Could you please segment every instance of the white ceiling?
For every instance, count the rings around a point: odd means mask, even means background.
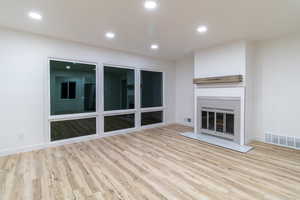
[[[159,8],[155,11],[146,11],[143,6],[143,0],[1,0],[0,13],[0,26],[6,27],[84,43],[95,46],[106,47],[171,60],[175,60],[196,49],[203,48],[230,41],[243,39],[258,40],[276,37],[300,30],[300,0],[159,0]],[[43,16],[43,21],[37,22],[27,17],[28,11],[40,11]],[[207,25],[208,31],[204,36],[196,33],[197,25]],[[113,31],[117,34],[115,40],[108,40],[104,37],[105,31]],[[158,43],[161,48],[156,51],[150,50],[151,43]]]

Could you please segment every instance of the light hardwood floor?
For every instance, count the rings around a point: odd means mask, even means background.
[[[26,199],[30,200],[39,199],[47,200],[58,199],[122,199],[138,200],[147,199],[153,200],[158,199],[198,199],[218,199],[222,200],[229,199],[300,199],[300,151],[274,146],[258,142],[252,143],[255,149],[247,154],[235,152],[196,141],[180,136],[179,132],[190,131],[189,128],[177,125],[171,125],[165,127],[146,130],[130,134],[110,137],[31,152],[8,156],[0,158],[0,200],[9,200]]]

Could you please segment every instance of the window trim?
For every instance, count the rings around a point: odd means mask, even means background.
[[[117,112],[121,113],[123,111],[133,111],[137,109],[136,94],[137,96],[136,80],[137,82],[136,73],[136,68],[134,67],[125,66],[117,65],[107,64],[103,63],[102,68],[102,80],[100,80],[102,84],[102,93],[101,91],[102,97],[102,110],[103,114],[108,114],[112,112]],[[134,82],[135,87],[134,91],[135,99],[135,104],[133,109],[116,110],[106,111],[105,112],[104,92],[104,67],[108,67],[124,69],[130,69],[134,71],[134,78],[135,84]]]
[[[98,115],[98,113],[96,112],[92,112],[90,113],[85,113],[73,114],[59,115],[51,116],[49,117],[49,121],[61,121],[75,119],[83,119],[93,117],[97,117]]]
[[[135,67],[127,66],[123,65],[119,65],[106,63],[102,63],[101,72],[101,76],[102,80],[100,80],[101,84],[101,89],[100,87],[101,93],[101,123],[101,133],[104,135],[110,135],[119,133],[132,131],[137,129],[137,116],[139,102],[137,102],[137,98],[139,94],[137,90],[138,90],[137,86],[139,81],[136,73],[138,69]],[[104,108],[104,81],[104,67],[109,67],[125,69],[130,69],[134,71],[134,83],[135,89],[134,93],[135,97],[135,104],[133,109],[119,110],[105,111]],[[119,130],[107,132],[104,131],[104,117],[111,116],[123,115],[125,114],[135,114],[135,126],[132,128]]]
[[[161,111],[162,113],[162,122],[152,124],[146,125],[142,125],[142,120],[141,123],[141,127],[146,128],[151,128],[156,126],[165,124],[165,120],[164,118],[165,114],[165,110],[153,110],[154,111],[149,111],[141,112],[140,116],[141,115],[143,114],[141,113],[148,113],[155,112],[159,112]]]
[[[81,139],[94,137],[98,137],[100,136],[99,115],[100,115],[99,108],[99,74],[99,66],[97,62],[93,62],[81,60],[73,59],[69,59],[53,57],[48,57],[47,62],[47,85],[46,83],[47,90],[46,88],[47,94],[47,105],[48,103],[46,115],[47,121],[47,125],[45,126],[47,142],[51,144],[63,143],[67,143],[72,141],[76,141]],[[50,63],[51,61],[55,61],[68,62],[78,63],[90,65],[95,65],[96,71],[95,69],[96,83],[96,112],[82,113],[69,114],[59,115],[51,115],[51,74],[50,72],[51,68]],[[88,118],[96,118],[96,134],[92,134],[87,136],[82,136],[56,141],[51,141],[51,122],[60,121],[64,121],[80,119],[85,119]],[[65,99],[68,100],[70,99]]]
[[[137,130],[136,123],[136,118],[138,114],[135,112],[128,112],[130,113],[116,114],[103,115],[103,124],[104,122],[104,118],[107,117],[113,116],[126,115],[134,114],[135,122],[135,126],[131,128],[129,128],[117,130],[105,132],[104,129],[104,125],[103,128],[103,134],[105,135],[109,135],[119,133],[132,131]]]
[[[158,72],[162,73],[162,106],[154,107],[146,107],[142,108],[141,103],[141,98],[142,98],[140,95],[140,108],[141,110],[145,110],[153,108],[155,109],[158,108],[164,108],[165,104],[165,72],[160,70],[143,69],[142,69],[140,69],[140,73],[139,77],[140,75],[139,86],[141,91],[141,75],[142,71],[153,72]]]
[[[56,140],[52,141],[51,138],[51,134],[50,137],[50,143],[60,142],[69,141],[73,139],[86,138],[94,136],[94,137],[98,135],[97,134],[98,129],[97,131],[98,116],[91,117],[89,116],[90,117],[86,117],[74,118],[64,119],[49,121],[50,131],[51,133],[51,124],[52,122],[69,121],[76,120],[87,119],[96,118],[96,133],[90,134],[92,133],[83,133],[85,134],[84,136],[80,136],[69,138],[58,140]]]
[[[45,114],[45,123],[44,127],[45,131],[45,137],[48,144],[53,145],[72,143],[77,141],[81,141],[116,135],[129,133],[133,131],[146,129],[147,128],[151,128],[158,127],[166,124],[166,109],[165,105],[166,100],[165,95],[165,86],[166,80],[165,71],[157,67],[153,67],[149,66],[142,67],[137,65],[135,66],[129,66],[117,64],[106,63],[104,62],[100,64],[91,61],[74,59],[53,57],[47,57],[47,70],[45,70],[46,83],[45,86],[46,105]],[[96,65],[96,112],[84,113],[69,114],[63,115],[51,115],[51,106],[50,83],[50,61],[52,60],[66,62],[73,62],[92,65]],[[135,108],[133,109],[124,110],[104,111],[104,66],[112,67],[129,69],[133,69],[135,74]],[[79,119],[91,118],[96,117],[96,134],[91,135],[72,138],[56,141],[51,141],[51,136],[50,123],[53,121],[59,121]],[[163,100],[163,105],[159,107],[141,108],[140,87],[140,79],[141,71],[162,72],[163,76],[162,78],[163,88],[162,94]],[[104,132],[104,117],[107,116],[120,115],[124,114],[135,114],[135,127],[126,129],[119,130],[108,132]],[[163,122],[149,125],[141,126],[141,116],[142,112],[152,112],[155,111],[163,111]]]
[[[141,104],[140,107],[139,122],[140,128],[144,129],[157,127],[158,126],[165,125],[166,123],[166,106],[165,101],[166,103],[165,84],[166,76],[164,71],[159,69],[156,69],[142,68],[138,71],[140,72],[139,78],[141,75],[141,71],[157,72],[161,72],[162,74],[162,106],[158,107],[153,107],[141,108]],[[156,111],[161,111],[163,112],[162,121],[163,122],[149,125],[143,125],[142,127],[141,118],[141,114],[143,113],[150,112],[154,112]],[[141,80],[139,83],[139,91],[141,88],[140,89],[141,84]],[[141,102],[141,96],[140,99],[140,104]]]

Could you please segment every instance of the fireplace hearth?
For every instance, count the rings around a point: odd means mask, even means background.
[[[182,134],[183,136],[225,148],[245,153],[250,151],[252,147],[244,145],[244,141],[241,123],[242,119],[241,118],[242,114],[241,113],[241,98],[237,97],[229,97],[197,96],[196,103],[196,111],[195,132],[187,132]]]

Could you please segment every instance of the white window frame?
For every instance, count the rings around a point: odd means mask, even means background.
[[[47,75],[48,73],[47,80],[47,92],[48,90],[47,99],[48,108],[47,111],[47,142],[53,144],[58,144],[62,143],[69,142],[96,137],[100,135],[99,118],[99,85],[99,70],[98,63],[96,62],[85,61],[73,59],[68,59],[52,57],[49,57],[48,60]],[[51,69],[50,62],[51,60],[57,61],[78,63],[91,65],[95,65],[96,69],[95,73],[96,77],[96,112],[82,113],[71,114],[59,115],[51,115],[51,78],[50,67]],[[66,121],[80,119],[86,119],[89,118],[96,118],[96,133],[94,134],[65,139],[55,141],[51,141],[51,124],[52,122],[61,121]]]
[[[135,67],[119,65],[104,63],[102,65],[102,70],[101,77],[102,75],[101,86],[101,91],[102,98],[101,96],[102,101],[101,105],[102,117],[103,119],[101,120],[102,126],[101,125],[102,129],[101,132],[105,135],[107,135],[119,133],[132,131],[137,129],[137,109],[138,105],[137,98],[138,94],[137,93],[137,83],[138,81],[136,72],[137,68]],[[134,108],[132,109],[116,110],[108,111],[104,111],[104,67],[110,67],[122,69],[130,69],[134,71],[134,91],[135,99]],[[134,114],[135,116],[135,126],[132,128],[118,130],[106,132],[104,130],[104,117],[111,116],[125,115],[128,114]]]
[[[107,63],[103,63],[99,65],[97,62],[93,62],[89,61],[65,58],[52,57],[48,57],[47,62],[47,68],[46,72],[47,82],[45,85],[46,89],[45,88],[47,98],[46,99],[46,107],[45,118],[46,124],[45,128],[46,138],[46,143],[53,145],[57,145],[92,139],[109,136],[128,133],[134,131],[143,129],[150,128],[158,127],[165,124],[166,117],[165,96],[165,72],[156,67],[143,67],[141,68],[137,66],[136,67],[130,66]],[[52,60],[66,62],[73,62],[92,65],[96,65],[96,112],[86,113],[69,114],[61,115],[51,115],[51,109],[50,66],[50,61]],[[104,111],[104,66],[111,67],[127,69],[132,69],[135,73],[135,105],[134,109],[118,110],[108,111]],[[54,141],[51,141],[51,130],[50,123],[57,121],[63,121],[81,119],[85,119],[87,118],[96,118],[96,134],[89,135]],[[163,99],[161,107],[157,107],[141,108],[141,98],[140,94],[141,88],[141,81],[140,79],[141,71],[160,72],[162,73],[162,87],[163,93],[162,97]],[[126,114],[135,114],[135,127],[126,129],[116,130],[117,131],[104,132],[104,117],[107,116],[123,115]],[[141,114],[145,112],[154,112],[157,111],[163,111],[163,122],[149,125],[141,126]]]
[[[166,111],[165,102],[165,72],[161,70],[153,69],[143,68],[139,70],[139,77],[141,77],[141,73],[142,71],[157,72],[161,72],[162,74],[162,106],[158,107],[154,107],[142,108],[140,103],[140,107],[139,113],[140,119],[139,124],[142,129],[153,128],[158,126],[165,125],[166,118],[166,114],[165,109]],[[161,111],[163,112],[162,121],[161,123],[158,123],[147,125],[142,126],[141,123],[141,114],[144,113],[151,112],[155,112],[157,111]],[[141,85],[141,80],[139,80],[139,88]],[[140,101],[141,103],[141,95],[140,97]],[[140,88],[139,89],[140,91]]]

